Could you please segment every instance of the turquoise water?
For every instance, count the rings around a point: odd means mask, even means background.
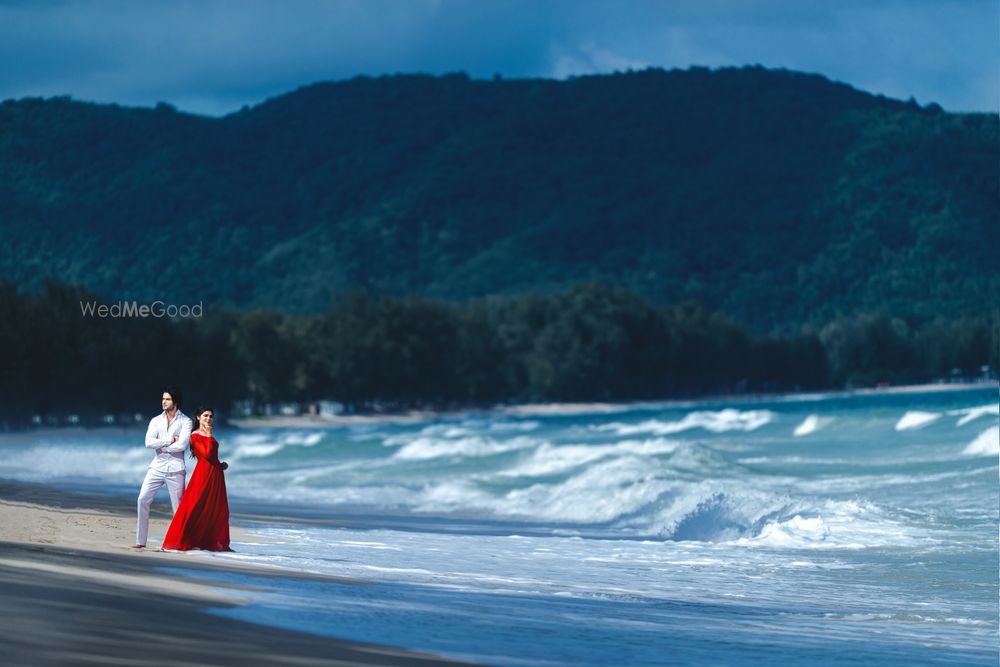
[[[1000,421],[996,388],[961,391],[863,395],[791,396],[768,400],[536,408],[414,422],[324,429],[269,429],[221,432],[221,454],[232,466],[227,476],[233,510],[290,514],[303,521],[250,524],[254,541],[234,544],[237,554],[215,556],[357,578],[371,585],[228,577],[257,586],[250,605],[219,613],[260,623],[434,652],[497,665],[817,664],[996,664],[998,659],[998,563]],[[128,494],[143,476],[147,453],[128,436],[69,442],[49,436],[8,458],[5,477],[101,485]],[[78,460],[107,460],[100,471],[81,467]]]

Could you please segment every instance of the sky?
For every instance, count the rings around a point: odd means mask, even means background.
[[[652,67],[673,68],[757,65],[816,73],[869,92],[926,104],[936,102],[949,111],[1000,111],[1000,2],[996,0],[369,0],[205,0],[190,1],[52,0],[0,0],[0,100],[33,96],[69,95],[80,100],[148,106],[164,101],[191,113],[222,115],[318,81],[341,80],[364,74],[465,72],[475,78],[565,77]]]

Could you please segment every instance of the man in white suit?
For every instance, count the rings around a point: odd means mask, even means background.
[[[192,431],[192,420],[179,410],[183,397],[178,387],[171,387],[163,392],[161,402],[163,412],[150,421],[145,438],[145,447],[157,451],[149,466],[137,500],[138,512],[135,549],[145,548],[148,535],[149,516],[151,503],[161,486],[166,485],[174,513],[177,509],[184,491],[186,470],[184,456]]]

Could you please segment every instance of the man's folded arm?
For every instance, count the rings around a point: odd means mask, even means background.
[[[176,453],[183,452],[188,446],[192,430],[192,421],[186,417],[180,426],[180,430],[177,441],[172,443],[167,442],[167,446],[163,448],[165,452]]]
[[[145,438],[145,447],[157,449],[170,444],[170,439],[165,440],[157,437],[158,435],[154,421],[150,421]]]

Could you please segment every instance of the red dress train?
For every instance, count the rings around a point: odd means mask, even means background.
[[[229,514],[224,475],[218,456],[218,441],[196,432],[190,436],[190,445],[198,461],[191,478],[163,541],[162,548],[180,550],[199,549],[213,551],[230,551]]]

